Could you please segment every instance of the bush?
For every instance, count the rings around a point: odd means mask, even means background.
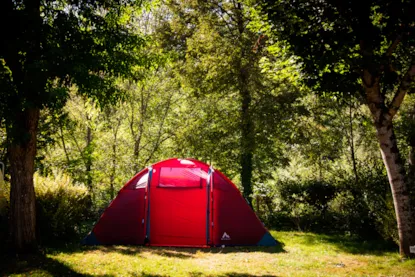
[[[359,172],[359,180],[356,182],[353,178],[347,179],[338,184],[339,189],[344,193],[338,197],[348,197],[336,200],[342,202],[342,205],[333,206],[332,209],[340,216],[339,225],[343,224],[343,230],[347,229],[356,234],[364,238],[381,237],[386,240],[398,243],[398,236],[396,219],[388,180],[385,172],[374,169],[365,168]]]
[[[86,187],[82,185],[73,183],[70,177],[59,172],[53,176],[43,177],[36,173],[34,176],[37,205],[37,219],[38,229],[42,238],[53,238],[66,239],[75,237],[80,235],[83,223],[88,220],[91,214],[92,201],[90,196]]]
[[[278,186],[278,196],[280,200],[279,212],[286,215],[286,217],[290,218],[296,229],[301,230],[316,230],[320,231],[331,226],[327,226],[327,211],[329,206],[329,202],[336,196],[337,192],[336,187],[331,184],[315,180],[309,180],[304,182],[288,181],[280,182]]]
[[[340,193],[336,197],[330,204],[329,210],[332,217],[333,230],[348,234],[353,234],[365,239],[375,238],[379,238],[379,232],[376,230],[375,219],[363,197],[357,196],[348,190],[342,189]]]
[[[8,221],[9,201],[9,193],[10,189],[8,184],[2,180],[0,182],[0,241],[4,241],[7,239],[8,229]]]
[[[384,173],[371,169],[364,169],[367,171],[359,172],[359,179],[357,183],[353,175],[340,181],[329,183],[316,180],[295,181],[289,180],[280,181],[275,187],[276,192],[261,195],[262,199],[273,198],[267,202],[272,203],[273,211],[262,209],[261,219],[270,226],[282,229],[293,229],[320,232],[337,232],[359,236],[365,239],[380,238],[397,243],[398,235],[394,208],[387,178]],[[263,192],[273,191],[269,189]]]
[[[83,233],[82,228],[85,222],[91,217],[92,210],[92,202],[89,193],[85,186],[75,183],[66,175],[59,173],[46,177],[41,176],[36,172],[34,178],[36,198],[37,222],[38,238],[44,241],[58,239],[67,239],[78,238]],[[7,221],[8,217],[10,188],[7,183],[0,185],[0,238],[4,240],[7,236],[8,228]]]

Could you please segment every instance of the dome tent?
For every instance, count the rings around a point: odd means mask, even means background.
[[[107,244],[132,244],[158,246],[206,247],[224,245],[256,245],[271,246],[276,244],[275,240],[266,229],[246,202],[237,188],[226,176],[204,163],[193,159],[169,159],[155,164],[141,171],[125,184],[116,197],[106,209],[88,236],[84,239],[83,243],[88,245]]]

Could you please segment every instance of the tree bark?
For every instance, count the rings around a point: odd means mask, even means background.
[[[91,128],[88,123],[86,133],[86,145],[84,155],[85,155],[85,159],[86,179],[86,183],[88,187],[91,192],[93,191],[92,184],[92,136],[92,132]],[[88,117],[88,122],[89,122],[90,119]]]
[[[14,126],[9,129],[9,134],[12,139],[9,145],[10,169],[11,176],[10,215],[10,229],[11,235],[15,249],[19,252],[33,251],[36,247],[36,222],[35,199],[35,195],[33,178],[34,170],[34,162],[36,154],[36,139],[39,117],[39,109],[31,108],[33,109],[27,109],[19,113],[15,122]]]
[[[61,122],[59,122],[60,138],[61,136],[62,147],[64,151],[67,162],[67,166],[70,167],[71,162],[69,156],[66,146],[65,140],[63,132],[63,127]]]
[[[116,135],[115,138],[115,140],[112,146],[112,168],[110,176],[110,198],[113,199],[114,199],[115,189],[115,180],[116,172],[117,162],[116,158],[117,152]]]
[[[409,168],[408,173],[408,183],[410,187],[411,191],[411,192],[415,194],[415,143],[415,132],[411,131],[408,138],[409,147],[408,160],[408,164]],[[415,123],[415,106],[411,108],[413,109],[410,115],[410,120]],[[415,201],[414,197],[412,200]],[[415,203],[411,203],[414,205]]]
[[[397,222],[400,246],[400,254],[403,256],[411,256],[408,246],[415,245],[414,236],[412,228],[414,219],[412,215],[412,209],[411,205],[410,192],[405,179],[405,170],[399,152],[397,145],[397,141],[394,132],[392,121],[388,121],[381,124],[376,125],[377,135],[380,145],[383,160],[386,167],[389,181],[391,188],[393,199]]]
[[[147,110],[150,97],[151,94],[144,90],[144,86],[141,86],[140,93],[140,97],[139,101],[134,98],[130,105],[131,110],[130,121],[130,130],[134,144],[133,155],[133,168],[135,173],[139,172],[141,165],[139,161],[140,156],[140,152],[142,148],[141,144],[144,131],[144,126],[147,116]],[[139,102],[140,103],[139,109],[139,115],[140,117],[137,130],[135,130],[135,118],[136,114],[135,113],[136,109],[135,102]]]
[[[252,117],[251,119],[250,110],[251,97],[248,90],[241,88],[240,92],[242,100],[241,117],[242,124],[241,141],[241,181],[243,188],[243,194],[249,205],[252,207],[252,175],[253,167],[254,135]],[[240,83],[245,83],[243,77]]]
[[[357,169],[357,165],[355,153],[354,139],[353,120],[352,105],[352,101],[350,98],[349,115],[350,133],[350,140],[349,138],[350,144],[350,151],[353,168],[353,172],[355,177],[355,183],[357,184],[359,179]]]
[[[415,225],[414,211],[412,211],[411,200],[407,177],[405,171],[404,164],[401,158],[393,126],[393,118],[396,114],[403,100],[406,93],[410,88],[412,79],[415,74],[415,66],[411,66],[405,74],[389,108],[385,105],[385,98],[380,89],[379,76],[374,76],[367,70],[362,71],[362,81],[366,96],[366,101],[373,118],[384,164],[386,168],[393,199],[398,229],[399,241],[400,255],[406,257],[415,257],[415,254],[410,253],[409,246],[415,245],[415,233],[413,228]]]
[[[117,170],[117,152],[118,138],[118,134],[122,119],[121,118],[117,118],[115,124],[111,123],[112,127],[113,134],[112,153],[112,167],[110,175],[110,195],[111,199],[114,199],[115,193],[115,181]]]
[[[411,132],[411,134],[409,138],[409,143],[408,164],[408,186],[410,194],[412,209],[412,217],[415,217],[415,134]],[[415,243],[415,219],[413,219],[412,226],[412,245],[414,245]],[[411,117],[414,122],[415,120],[415,108]]]
[[[36,224],[35,195],[33,179],[35,158],[36,154],[37,134],[41,103],[41,95],[44,90],[47,78],[46,73],[39,70],[42,59],[42,20],[40,8],[41,0],[28,0],[23,2],[24,9],[17,11],[12,1],[1,1],[7,3],[2,6],[2,13],[9,22],[11,18],[18,18],[22,22],[11,32],[5,32],[2,38],[3,49],[1,54],[4,61],[11,71],[13,92],[6,97],[8,113],[5,117],[8,145],[8,153],[10,164],[11,185],[10,198],[10,236],[15,252],[30,252],[37,248],[36,235]]]
[[[412,181],[415,181],[415,138],[411,138],[410,147],[408,156],[409,170],[409,175]]]

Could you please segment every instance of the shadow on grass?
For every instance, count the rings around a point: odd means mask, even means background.
[[[301,238],[301,243],[307,245],[317,245],[323,243],[330,244],[336,249],[343,252],[351,254],[369,254],[379,256],[383,255],[387,253],[398,253],[398,247],[392,242],[387,242],[379,240],[363,240],[355,237],[351,237],[343,235],[333,234],[329,235],[325,234],[305,233],[295,234],[293,235]]]
[[[114,275],[96,275],[84,274],[77,272],[70,267],[60,262],[46,256],[42,254],[33,254],[31,255],[26,255],[12,258],[4,256],[0,257],[1,258],[0,265],[0,276],[8,276],[12,274],[19,274],[19,276],[26,276],[39,275],[44,276],[48,274],[52,276],[69,276],[88,277],[92,276],[111,277]]]
[[[78,253],[89,253],[96,252],[112,254],[113,253],[119,253],[124,255],[139,256],[142,258],[146,258],[146,254],[156,255],[173,258],[184,259],[196,258],[197,253],[210,253],[217,254],[238,253],[242,252],[251,253],[255,252],[276,253],[285,252],[283,243],[277,242],[276,246],[269,247],[249,246],[236,246],[221,248],[222,247],[202,248],[169,247],[154,247],[130,245],[112,245],[90,246],[82,246],[77,243],[71,243],[64,246],[57,246],[57,245],[47,248],[46,251],[52,254],[57,253],[63,253],[67,254]]]
[[[4,255],[0,255],[0,276],[8,276],[12,275],[27,276],[65,276],[90,277],[94,276],[103,277],[111,277],[116,276],[110,274],[100,275],[77,272],[72,267],[45,255],[42,253],[29,255],[11,257]],[[265,249],[258,247],[236,247],[203,249],[185,248],[169,248],[133,246],[103,246],[99,247],[95,247],[90,251],[99,251],[121,253],[129,255],[134,255],[138,253],[147,252],[154,254],[171,257],[180,258],[193,258],[198,252],[211,253],[218,253],[253,252]],[[64,249],[55,249],[51,252],[57,252],[70,254],[80,252],[89,252],[84,248],[72,246]],[[231,272],[220,274],[214,276],[223,277],[231,276],[240,277],[250,276],[265,277],[276,277],[276,275],[253,275],[244,273]],[[155,274],[143,272],[130,272],[131,276],[161,277],[166,275]],[[208,276],[212,276],[212,274],[207,275],[201,272],[193,272],[188,275],[197,277]],[[267,247],[268,253],[276,253],[281,252],[275,247]]]
[[[248,276],[257,277],[279,277],[276,275],[265,274],[263,275],[255,275],[243,273],[229,272],[221,274],[215,275],[213,276],[218,277],[250,277]],[[193,272],[188,276],[193,277],[197,277],[212,276],[212,274],[209,274],[207,275],[203,273],[199,272]]]
[[[140,255],[144,253],[148,253],[153,255],[157,255],[167,257],[183,259],[195,258],[197,253],[208,253],[219,254],[236,253],[245,252],[250,253],[254,252],[277,253],[286,252],[283,248],[284,244],[280,243],[279,242],[277,246],[268,247],[246,246],[236,246],[221,248],[222,247],[202,248],[195,248],[173,247],[158,247],[136,246],[95,246],[91,247],[87,246],[77,247],[76,252],[83,251],[81,252],[99,251],[107,253],[111,253],[115,252],[124,254],[125,255]]]
[[[64,250],[59,252],[71,253],[80,252],[87,253],[98,252],[111,254],[114,253],[119,253],[124,255],[139,256],[144,259],[146,256],[141,254],[149,254],[181,259],[193,258],[193,257],[199,249],[182,248],[166,247],[152,247],[129,245],[131,246],[117,245],[109,245],[107,246],[84,246],[72,249],[75,251]],[[179,251],[183,249],[185,251]]]

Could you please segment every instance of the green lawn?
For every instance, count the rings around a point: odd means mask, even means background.
[[[3,258],[0,262],[0,276],[406,276],[415,276],[415,260],[401,261],[396,249],[392,250],[380,243],[358,241],[345,237],[296,232],[272,232],[273,236],[282,244],[277,247],[236,247],[201,249],[179,248],[162,248],[131,246],[92,247],[83,247],[76,245],[70,245],[65,248],[57,249],[46,249],[45,254],[36,256],[13,258]]]

